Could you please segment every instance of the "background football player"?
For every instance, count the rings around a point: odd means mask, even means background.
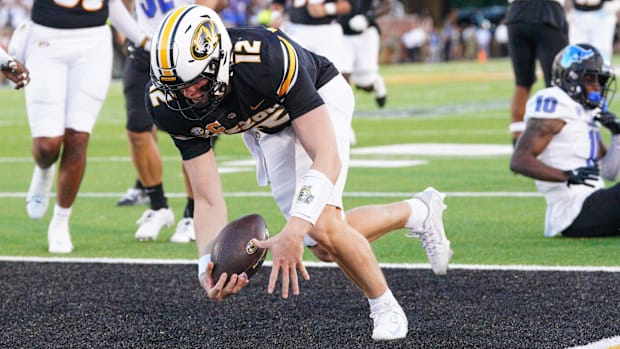
[[[148,44],[149,36],[140,29],[120,0],[96,0],[87,2],[34,0],[30,21],[21,24],[13,34],[9,47],[9,53],[25,64],[34,79],[25,89],[27,111],[32,138],[32,152],[35,162],[35,167],[27,196],[27,213],[33,219],[41,219],[46,212],[51,188],[54,177],[55,163],[60,160],[59,172],[56,189],[56,202],[53,216],[48,228],[48,250],[52,253],[70,253],[73,249],[69,229],[69,217],[85,171],[87,147],[90,135],[109,88],[112,65],[112,41],[110,28],[106,23],[109,15],[112,24],[128,37],[143,46]]]
[[[383,79],[379,73],[379,57],[381,42],[380,29],[375,19],[390,12],[391,0],[378,0],[378,2],[371,0],[351,0],[352,8],[351,13],[338,17],[344,32],[345,57],[341,71],[344,76],[348,81],[352,80],[356,87],[365,91],[373,93],[378,106],[382,108],[386,104],[387,90]]]
[[[511,169],[534,179],[539,192],[545,196],[547,205],[544,236],[590,237],[620,235],[620,183],[606,189],[602,177],[615,181],[620,171],[620,124],[615,115],[607,110],[607,105],[614,96],[615,76],[597,49],[588,44],[568,45],[557,55],[553,64],[552,81],[553,87],[540,90],[528,101],[525,114],[526,128],[517,143],[510,164]],[[601,123],[612,133],[609,149],[605,146],[600,134]]]
[[[287,19],[279,27],[305,48],[315,53],[325,56],[340,70],[343,65],[344,56],[343,31],[337,20],[337,16],[349,13],[352,7],[349,0],[306,0],[286,2],[286,0],[274,0],[271,5],[272,17],[279,17],[285,14]],[[278,27],[276,21],[271,26]]]
[[[545,86],[551,86],[551,68],[555,55],[568,44],[568,26],[564,8],[565,0],[522,1],[514,0],[508,0],[509,4],[507,10],[505,20],[508,30],[508,45],[515,81],[515,85],[511,101],[509,133],[511,134],[513,146],[525,127],[523,120],[526,103],[530,95],[532,87],[536,81],[536,61],[540,63],[544,76]]]
[[[572,9],[568,12],[569,30],[569,42],[572,44],[585,43],[589,43],[598,49],[601,55],[606,62],[611,63],[617,19],[617,13],[620,8],[620,1],[616,0],[571,0]]]

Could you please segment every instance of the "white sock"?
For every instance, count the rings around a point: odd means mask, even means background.
[[[411,213],[407,223],[406,223],[405,227],[412,230],[422,230],[425,221],[428,215],[429,210],[426,204],[417,198],[413,198],[405,201],[410,205]]]
[[[60,229],[60,231],[67,229],[68,230],[70,214],[71,214],[71,208],[63,208],[55,204],[54,209],[53,215],[51,221],[49,225],[48,232],[54,229]]]
[[[387,289],[384,294],[377,298],[368,298],[368,301],[370,305],[370,308],[371,312],[375,312],[389,305],[397,302],[390,289]]]
[[[61,207],[56,203],[54,207],[54,215],[56,216],[69,218],[68,217],[71,215],[72,209],[71,207],[67,208],[63,208]]]
[[[374,83],[373,84],[373,88],[374,96],[377,97],[382,97],[386,96],[387,92],[385,83],[382,77],[378,75]]]
[[[53,183],[53,179],[55,174],[55,164],[52,164],[49,168],[44,169],[35,164],[29,190],[29,194],[47,194],[51,189]],[[43,186],[43,188],[39,188],[39,186]]]

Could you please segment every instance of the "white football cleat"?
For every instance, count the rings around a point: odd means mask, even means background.
[[[55,164],[46,169],[42,169],[36,165],[35,166],[26,199],[26,207],[28,215],[31,219],[41,219],[45,214],[47,210],[49,202],[50,193],[53,182],[55,171]]]
[[[445,194],[439,192],[431,187],[429,187],[422,192],[413,195],[428,207],[428,214],[423,226],[423,230],[411,230],[405,235],[408,237],[419,237],[422,245],[425,250],[433,271],[437,275],[444,275],[447,273],[449,262],[453,254],[449,241],[446,236],[443,224],[443,212],[447,207],[444,203]]]
[[[356,135],[355,131],[351,125],[349,132],[349,142],[350,146],[352,146],[356,145],[357,142]]]
[[[158,210],[147,209],[143,214],[136,222],[140,226],[135,234],[135,238],[140,241],[151,240],[156,240],[160,231],[164,226],[171,227],[174,222],[174,214],[170,208],[162,208]]]
[[[150,198],[145,190],[136,188],[129,188],[122,198],[117,201],[116,206],[134,206],[139,205],[146,204],[150,203]]]
[[[61,218],[54,216],[48,228],[48,251],[51,253],[68,253],[72,252],[73,248],[70,235],[68,221],[68,217],[63,217]]]
[[[176,243],[188,243],[195,240],[195,233],[193,221],[193,218],[187,217],[180,220],[176,227],[175,232],[169,241]]]
[[[372,339],[376,341],[383,341],[399,339],[406,337],[408,330],[408,320],[403,310],[398,303],[392,302],[387,306],[376,312],[371,312],[370,316],[373,320],[374,328],[372,334]]]

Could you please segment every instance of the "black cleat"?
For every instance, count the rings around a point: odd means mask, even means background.
[[[376,97],[375,100],[379,108],[383,108],[385,106],[386,102],[386,100],[387,96],[383,96],[381,97]]]

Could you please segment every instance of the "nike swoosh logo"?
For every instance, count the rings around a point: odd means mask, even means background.
[[[263,103],[265,101],[264,99],[262,100],[257,104],[254,106],[250,106],[250,109],[254,111],[255,110],[259,108]]]

